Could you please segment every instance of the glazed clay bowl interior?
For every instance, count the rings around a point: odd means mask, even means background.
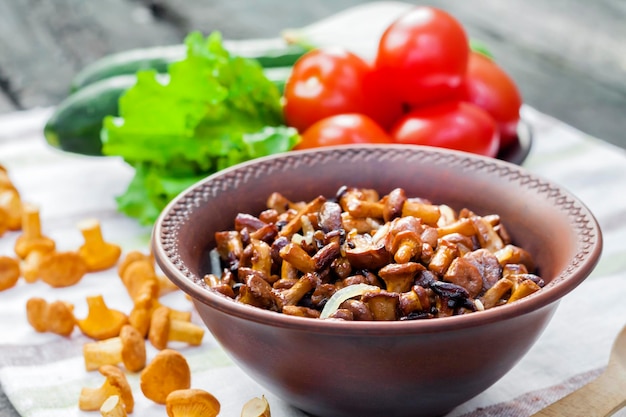
[[[601,232],[592,214],[577,198],[559,186],[510,163],[459,152],[426,147],[393,145],[387,146],[338,147],[289,153],[260,159],[216,173],[183,192],[162,213],[153,232],[153,249],[159,266],[173,282],[190,295],[206,326],[236,363],[263,386],[290,404],[316,416],[440,416],[485,390],[510,370],[525,354],[545,329],[561,298],[581,283],[590,273],[600,257],[602,243]],[[516,302],[480,312],[444,318],[390,322],[354,322],[294,317],[244,305],[201,286],[202,278],[209,270],[208,252],[215,247],[214,232],[232,229],[236,213],[260,214],[269,195],[276,190],[293,201],[308,201],[319,195],[331,197],[343,185],[376,189],[382,196],[398,186],[405,189],[408,196],[417,196],[458,209],[467,207],[480,215],[499,213],[515,244],[530,251],[546,284],[541,290]]]

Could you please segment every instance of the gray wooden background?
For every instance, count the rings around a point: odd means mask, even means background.
[[[133,48],[180,43],[190,30],[210,31],[220,30],[225,38],[240,39],[278,36],[282,28],[303,26],[364,1],[359,0],[24,0],[0,0],[0,113],[53,105],[65,97],[71,77],[85,65],[107,54]],[[475,1],[433,0],[428,3],[448,10],[466,26],[471,37],[484,41],[519,85],[528,104],[594,136],[626,148],[626,0],[489,0]],[[0,416],[18,416],[0,389]]]
[[[282,28],[303,26],[341,10],[366,1],[360,0],[71,0],[0,0],[0,113],[56,104],[66,95],[69,78],[85,65],[109,53],[132,48],[179,43],[190,30],[221,30],[225,38],[237,39],[277,36]],[[434,0],[428,4],[445,8],[465,24],[470,35],[487,43],[501,64],[517,81],[528,104],[604,140],[626,147],[626,2],[622,0],[492,0],[472,1]]]

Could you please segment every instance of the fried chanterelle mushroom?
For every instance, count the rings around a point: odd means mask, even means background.
[[[499,213],[478,214],[467,208],[455,208],[420,197],[410,197],[403,188],[396,188],[383,195],[374,189],[343,186],[331,197],[316,196],[309,201],[293,202],[275,192],[268,197],[265,209],[257,214],[237,213],[230,230],[215,231],[215,246],[208,254],[208,266],[202,284],[213,291],[243,304],[295,316],[335,320],[418,320],[466,314],[500,306],[531,295],[544,286],[530,252],[515,245]]]

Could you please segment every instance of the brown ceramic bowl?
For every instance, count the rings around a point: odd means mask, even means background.
[[[592,214],[576,197],[557,185],[510,163],[453,151],[425,147],[393,145],[387,146],[340,147],[290,153],[261,159],[230,168],[209,177],[182,193],[163,211],[154,229],[153,248],[158,264],[169,278],[191,297],[207,327],[240,367],[270,391],[296,407],[316,416],[439,416],[477,395],[497,381],[518,362],[542,333],[561,299],[589,275],[599,258],[602,244],[601,232]],[[479,214],[499,213],[515,243],[529,250],[534,257],[546,286],[529,297],[508,305],[460,316],[424,320],[389,322],[346,322],[294,317],[247,306],[203,288],[198,282],[208,270],[207,252],[214,247],[214,232],[231,229],[236,212],[256,214],[262,210],[269,194],[277,190],[292,200],[309,200],[318,195],[333,196],[341,185],[376,188],[382,195],[397,187],[403,187],[409,196],[420,196],[458,208],[467,207]]]

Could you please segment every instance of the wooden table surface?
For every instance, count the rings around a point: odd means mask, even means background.
[[[70,79],[83,66],[107,54],[132,48],[179,43],[190,30],[220,30],[225,38],[236,39],[278,36],[283,28],[304,26],[344,9],[365,2],[361,0],[321,0],[304,2],[273,0],[58,0],[47,2],[32,0],[0,0],[0,113],[56,104],[66,95]],[[501,64],[519,84],[526,103],[589,134],[626,148],[625,119],[626,105],[626,3],[622,0],[524,0],[465,2],[450,0],[434,0],[428,3],[448,10],[465,25],[471,37],[485,42]]]

